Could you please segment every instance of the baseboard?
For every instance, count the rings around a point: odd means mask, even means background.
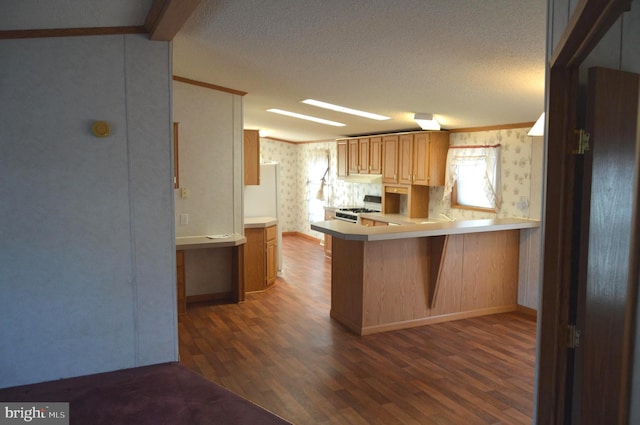
[[[533,319],[533,320],[537,320],[537,310],[532,308],[528,307],[518,304],[516,310],[516,312],[526,316]]]
[[[303,238],[314,241],[319,243],[323,242],[321,240],[312,236],[305,234],[301,232],[283,232],[282,235],[285,236],[295,236]]]

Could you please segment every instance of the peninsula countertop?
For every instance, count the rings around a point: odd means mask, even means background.
[[[425,219],[409,219],[405,218],[402,224],[383,226],[365,226],[340,220],[331,220],[312,223],[310,229],[338,238],[348,240],[374,241],[460,234],[523,229],[540,227],[540,221],[522,218],[507,218],[485,219],[450,221],[441,221]],[[393,223],[400,220],[388,220],[384,220]],[[380,215],[379,219],[389,215]],[[416,223],[412,220],[421,220]],[[372,214],[371,219],[375,219]]]

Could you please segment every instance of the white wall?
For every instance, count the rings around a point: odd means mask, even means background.
[[[244,234],[242,206],[242,162],[243,158],[242,139],[242,96],[181,82],[173,81],[173,120],[179,123],[179,182],[181,187],[189,190],[189,198],[183,198],[180,190],[175,190],[175,219],[176,237],[231,233]],[[228,292],[231,288],[231,248],[224,249],[190,250],[185,251],[186,296]],[[188,214],[188,224],[180,224],[180,214]]]
[[[170,66],[171,54],[169,42],[151,42],[143,35],[0,40],[0,118],[0,268],[0,324],[0,387],[17,385],[177,360],[177,339],[174,242],[173,227]],[[95,138],[90,131],[93,120],[107,120],[113,128],[110,137]]]

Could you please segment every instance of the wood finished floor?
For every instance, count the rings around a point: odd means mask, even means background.
[[[532,424],[535,348],[535,321],[516,314],[501,314],[361,337],[348,331],[329,317],[330,301],[330,262],[324,258],[322,247],[316,242],[296,236],[285,236],[283,240],[284,274],[269,291],[248,295],[245,304],[189,305],[187,313],[179,318],[180,359],[182,364],[295,424]]]

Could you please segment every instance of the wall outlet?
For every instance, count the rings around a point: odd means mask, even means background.
[[[188,225],[189,219],[189,215],[185,213],[181,213],[183,214],[180,214],[180,224],[183,225]]]
[[[181,188],[181,198],[186,199],[188,199],[190,195],[190,192],[188,188],[183,188],[185,187]]]

